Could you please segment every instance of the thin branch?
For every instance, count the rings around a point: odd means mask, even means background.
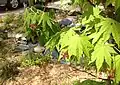
[[[74,66],[70,65],[72,67],[76,70],[87,73],[88,74],[92,76],[97,78],[97,76],[85,70],[83,70],[79,69]],[[97,79],[99,79],[107,81],[109,81],[109,79],[99,78]]]

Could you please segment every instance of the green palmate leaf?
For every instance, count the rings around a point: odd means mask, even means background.
[[[95,16],[99,16],[100,12],[101,13],[100,9],[96,6],[97,7],[93,7],[93,15]]]
[[[93,46],[94,47],[90,42],[88,37],[84,36],[83,35],[82,41],[81,41],[83,45],[83,50],[86,56],[89,57],[90,57],[90,51],[93,50]]]
[[[96,17],[99,17],[99,15],[101,12],[101,10],[97,7],[98,6],[94,7],[90,5],[86,5],[85,7],[87,8],[83,9],[86,11],[83,13],[83,17],[87,17],[87,21],[89,17],[90,20],[95,18]],[[92,16],[92,17],[91,18],[91,16]],[[93,17],[93,16],[94,16],[94,17]]]
[[[86,36],[82,35],[80,36],[76,33],[74,32],[74,28],[72,28],[68,30],[61,33],[59,43],[58,41],[58,46],[60,46],[60,48],[58,47],[59,48],[61,52],[60,53],[64,51],[65,49],[67,51],[69,55],[69,59],[72,57],[70,56],[75,56],[75,59],[77,59],[77,61],[80,61],[80,57],[81,57],[83,53],[87,56],[90,57],[90,51],[93,49],[93,45],[89,42],[90,39]],[[60,59],[63,57],[61,56],[58,58]]]
[[[61,45],[61,49],[62,49],[67,46],[68,46],[69,43],[72,36],[73,36],[77,33],[73,32],[75,31],[71,29],[69,30],[62,33],[61,33],[60,37],[61,36],[59,43]]]
[[[70,56],[74,55],[75,56],[81,57],[83,53],[83,47],[81,43],[79,35],[75,35],[72,37],[71,38],[69,41],[69,43],[68,52]],[[80,59],[80,58],[79,57],[79,59]]]
[[[103,29],[102,31],[100,31],[97,33],[96,34],[93,40],[92,41],[93,44],[96,43],[104,31]]]
[[[99,15],[101,12],[97,6],[96,8],[94,7],[92,8],[92,12],[90,13],[91,14],[84,17],[82,20],[82,24],[86,26],[86,29],[84,30],[84,33],[88,33],[88,34],[91,34],[94,33],[96,31],[97,32],[99,31],[99,28],[101,25],[97,24],[100,23],[102,21],[102,19],[104,19],[102,16]],[[102,34],[102,33],[100,33],[98,34],[99,35],[99,37],[97,36],[98,38],[100,37],[100,34]],[[85,14],[86,14],[86,13]],[[88,14],[88,13],[87,13]],[[96,34],[97,34],[97,33]]]
[[[115,74],[115,79],[117,83],[120,81],[120,55],[116,55],[118,56],[115,56],[113,60],[114,60],[114,64]]]
[[[70,29],[65,28],[67,29],[60,30],[62,31],[56,33],[56,34],[51,37],[51,39],[49,39],[49,40],[46,44],[45,46],[48,48],[50,48],[52,51],[55,47],[59,48],[59,46],[61,43],[61,39],[64,37],[61,37],[65,35],[64,34]],[[60,50],[61,49],[59,49],[59,50]]]
[[[69,42],[68,48],[68,52],[70,56],[74,55],[75,56],[78,58],[78,61],[84,52],[85,54],[85,55],[89,57],[90,56],[89,53],[91,49],[92,51],[92,47],[93,47],[91,43],[89,42],[89,38],[86,36],[80,36],[76,34],[77,35],[72,36]]]
[[[111,61],[112,63],[111,58],[111,53],[115,52],[114,51],[114,50],[109,44],[105,44],[101,42],[97,43],[92,54],[90,63],[95,62],[96,60],[96,65],[98,72],[102,66],[104,61],[106,62],[109,67],[111,67]]]
[[[118,45],[119,45],[120,41],[120,36],[119,38],[120,34],[120,31],[119,26],[120,28],[120,23],[112,19],[108,18],[104,19],[101,23],[98,23],[100,27],[98,32],[96,33],[96,37],[94,38],[92,43],[94,44],[94,43],[98,41],[99,38],[100,40],[100,35],[104,40],[105,43],[110,37],[111,32],[113,36],[113,37]]]
[[[89,24],[89,23],[94,21],[94,19],[95,19],[93,15],[90,15],[89,18],[85,17],[82,19],[82,24]]]

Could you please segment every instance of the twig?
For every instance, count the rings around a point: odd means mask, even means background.
[[[97,78],[97,76],[85,70],[83,70],[79,69],[74,66],[70,65],[72,67],[76,70],[87,73],[88,74],[92,76]],[[98,78],[99,79],[107,81],[110,79]]]

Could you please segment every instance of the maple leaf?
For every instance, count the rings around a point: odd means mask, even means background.
[[[96,38],[95,36],[92,42],[93,44],[97,42],[100,38],[101,36],[104,40],[105,43],[110,37],[110,35],[111,33],[114,39],[118,45],[119,47],[120,43],[120,36],[119,38],[120,34],[120,31],[119,26],[120,28],[120,23],[114,20],[109,18],[105,18],[102,22],[101,20],[101,23],[98,23],[99,27],[100,27],[98,32],[96,32],[96,36],[95,34]]]
[[[62,49],[67,46],[68,46],[69,43],[72,36],[74,36],[76,34],[72,28],[71,29],[62,33],[61,32],[60,38],[61,36],[59,43],[61,45],[61,49]]]
[[[104,61],[106,62],[109,67],[111,67],[112,58],[111,60],[112,57],[111,56],[112,53],[116,53],[113,48],[112,48],[110,44],[106,43],[108,44],[106,44],[100,40],[96,45],[93,52],[92,53],[91,59],[90,63],[96,62],[96,65],[98,72],[102,66]]]
[[[68,46],[68,52],[69,56],[76,56],[78,61],[80,61],[80,57],[81,57],[83,53],[87,56],[89,57],[90,56],[89,52],[90,52],[91,49],[92,51],[93,45],[89,42],[89,38],[86,36],[80,36],[76,34],[77,35],[72,36],[69,41]]]

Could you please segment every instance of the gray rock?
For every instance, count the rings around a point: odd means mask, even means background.
[[[32,44],[31,42],[27,43],[26,41],[18,41],[17,45],[15,50],[22,52],[28,50],[32,52],[34,50],[34,46],[35,47],[39,44]]]
[[[27,45],[27,41],[26,41],[20,40],[22,41],[16,41],[19,46],[19,44],[26,45]]]
[[[74,24],[76,23],[74,23],[71,24],[67,27],[78,27],[82,25],[78,23]]]
[[[69,13],[77,12],[81,12],[81,8],[78,6],[76,7],[71,9]]]
[[[70,62],[69,62],[65,60],[60,60],[61,65],[62,64],[65,64],[70,65]]]
[[[47,49],[46,51],[45,49],[44,55],[51,55],[52,57],[52,59],[57,59],[59,55],[60,54],[56,51],[58,50],[53,50],[51,53],[49,49]]]
[[[61,25],[66,26],[72,24],[72,19],[66,18],[64,19],[59,22],[60,24]]]
[[[46,55],[50,55],[51,54],[50,49],[45,49],[44,54],[43,52],[44,56]]]
[[[15,33],[15,38],[18,39],[23,37],[23,34],[19,33],[17,33],[16,35]]]
[[[39,43],[34,44],[30,42],[28,42],[28,44],[29,48],[33,48],[37,46],[38,44]]]
[[[14,38],[18,39],[23,37],[25,36],[21,33],[8,32],[7,30],[7,37],[10,38]]]
[[[8,32],[7,35],[8,38],[15,38],[15,35],[17,34],[10,32]]]
[[[53,49],[52,54],[53,59],[57,59],[59,55],[57,51],[55,49],[54,51]]]
[[[18,44],[20,45],[16,46],[15,51],[20,52],[25,51],[30,49],[28,45]]]
[[[34,46],[34,52],[41,53],[46,49],[38,44],[35,48]]]
[[[27,41],[27,38],[25,37],[21,37],[21,40],[26,41]]]

